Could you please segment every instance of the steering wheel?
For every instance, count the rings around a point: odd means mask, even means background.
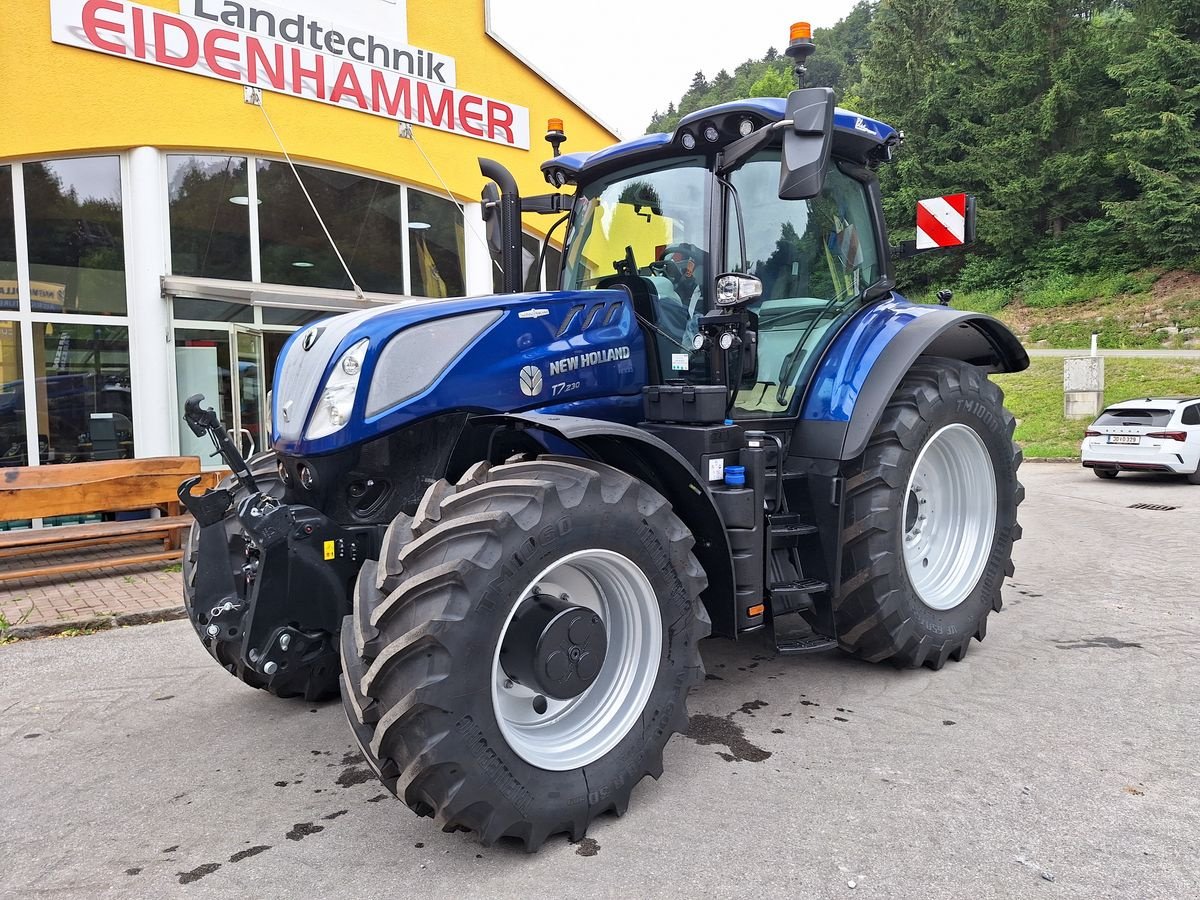
[[[681,301],[685,306],[689,305],[692,297],[699,286],[699,277],[702,273],[701,268],[703,253],[700,249],[689,243],[680,243],[666,246],[660,258],[648,267],[652,274],[664,276],[670,280]]]

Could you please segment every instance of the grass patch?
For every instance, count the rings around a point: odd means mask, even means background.
[[[1066,458],[1078,456],[1083,431],[1089,421],[1063,418],[1062,358],[1034,358],[1029,369],[1020,373],[992,376],[1005,392],[1007,406],[1018,419],[1016,438],[1028,458]],[[1106,358],[1105,363],[1105,395],[1108,405],[1139,396],[1200,394],[1200,361],[1185,359]]]
[[[1148,270],[1134,273],[1114,274],[1071,275],[1060,273],[1023,284],[1018,293],[1025,306],[1036,309],[1069,306],[1096,300],[1111,299],[1119,295],[1138,295],[1147,293],[1158,278],[1158,273]]]
[[[24,624],[28,619],[34,610],[32,604],[29,609],[25,611],[15,623],[10,622],[4,613],[0,611],[0,645],[16,642],[16,638],[12,637],[10,633],[12,628]],[[17,598],[17,602],[20,602],[22,598]]]
[[[169,574],[182,573],[182,567],[181,563],[173,563],[163,568],[163,573]]]
[[[1184,271],[1163,273],[1150,269],[1126,274],[1052,275],[1003,288],[991,288],[955,293],[954,308],[990,314],[1002,320],[1028,345],[1079,350],[1089,347],[1093,331],[1102,349],[1200,348],[1200,275]],[[918,302],[937,302],[934,294],[913,295]]]

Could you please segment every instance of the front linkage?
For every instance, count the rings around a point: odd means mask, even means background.
[[[335,693],[339,665],[336,638],[342,617],[350,611],[348,591],[364,559],[377,555],[375,528],[345,529],[311,507],[287,503],[265,492],[212,409],[202,409],[203,395],[187,399],[184,419],[197,437],[208,436],[233,474],[232,481],[198,495],[191,492],[201,479],[192,478],[180,485],[178,496],[197,521],[189,546],[191,584],[185,586],[191,621],[209,653],[240,679],[283,696],[301,694],[312,700]]]

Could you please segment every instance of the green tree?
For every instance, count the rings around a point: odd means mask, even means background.
[[[1138,26],[1147,32],[1144,45],[1110,68],[1108,73],[1120,83],[1123,102],[1104,111],[1116,130],[1113,136],[1115,162],[1136,182],[1136,194],[1132,198],[1105,202],[1104,209],[1127,233],[1147,259],[1177,266],[1200,259],[1200,82],[1200,6],[1193,0],[1153,0],[1139,4],[1136,10]]]

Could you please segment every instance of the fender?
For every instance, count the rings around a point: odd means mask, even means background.
[[[921,356],[947,357],[963,361],[992,372],[1018,372],[1029,367],[1029,357],[1017,338],[1003,323],[987,315],[936,306],[912,304],[894,293],[889,299],[865,309],[849,321],[827,347],[808,388],[792,440],[790,455],[818,459],[845,460],[860,456],[897,387],[914,362]]]
[[[696,543],[693,551],[707,575],[708,585],[701,597],[712,621],[713,633],[732,638],[737,636],[732,556],[722,521],[706,484],[679,453],[659,438],[631,426],[589,418],[531,413],[513,413],[473,417],[471,425],[512,426],[544,432],[569,443],[584,456],[610,465],[651,485],[670,501],[676,513],[693,533]]]

